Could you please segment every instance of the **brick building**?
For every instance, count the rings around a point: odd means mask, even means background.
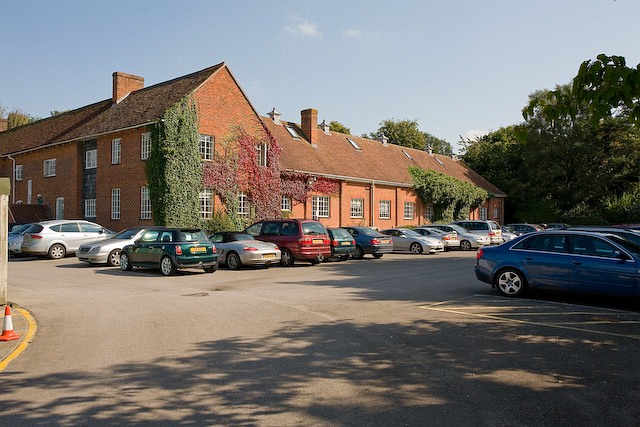
[[[458,161],[448,157],[330,131],[324,123],[318,125],[318,112],[313,109],[302,110],[300,124],[280,120],[280,115],[275,109],[266,117],[261,117],[255,110],[226,65],[222,63],[198,72],[145,88],[143,77],[114,72],[112,98],[7,131],[5,121],[0,122],[0,176],[12,177],[12,204],[47,204],[56,218],[87,218],[115,230],[138,224],[152,224],[151,209],[144,163],[150,152],[150,127],[163,116],[165,111],[185,96],[191,95],[196,102],[200,137],[198,143],[204,161],[208,161],[223,140],[239,125],[249,131],[268,131],[281,148],[280,169],[304,173],[312,177],[326,177],[340,183],[336,194],[313,194],[305,203],[296,203],[285,197],[281,198],[283,211],[292,217],[316,217],[327,226],[358,225],[385,227],[400,225],[416,225],[429,221],[431,208],[422,204],[412,189],[408,168],[413,165],[450,175],[488,190],[494,196],[482,206],[471,213],[472,218],[489,218],[502,222],[504,194],[498,189]],[[201,208],[205,217],[214,209],[220,209],[221,203],[213,191],[202,189]]]

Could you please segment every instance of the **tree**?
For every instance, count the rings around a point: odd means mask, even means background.
[[[436,137],[424,131],[426,147],[430,147],[436,153],[449,156],[453,153],[453,150],[451,144],[445,140]]]
[[[350,130],[350,129],[345,126],[341,123],[336,121],[331,121],[330,124],[330,131],[333,131],[349,135],[351,135]]]
[[[374,139],[380,135],[384,135],[388,138],[388,142],[394,144],[417,149],[422,150],[425,148],[426,140],[424,133],[419,130],[417,120],[399,120],[389,119],[381,122],[377,132],[370,134],[370,137]]]
[[[20,110],[14,110],[7,113],[8,127],[10,129],[25,125],[32,122],[36,121],[38,118],[27,114]]]
[[[531,99],[529,104],[523,111],[523,115],[526,121],[533,114],[536,109],[549,121],[567,116],[576,117],[584,107],[589,113],[591,123],[597,125],[603,119],[614,116],[624,116],[637,125],[640,121],[640,64],[634,68],[627,67],[625,58],[621,56],[608,56],[600,53],[595,60],[587,60],[582,63],[576,76],[573,80],[568,92],[563,88],[547,92],[545,96]]]
[[[50,115],[51,117],[63,114],[67,112],[71,111],[73,110],[68,109],[66,110],[54,110],[50,112]]]

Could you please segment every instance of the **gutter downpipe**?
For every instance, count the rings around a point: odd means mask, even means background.
[[[372,180],[371,184],[370,197],[370,218],[371,228],[375,227],[375,180]]]
[[[12,162],[12,204],[15,204],[15,187],[16,189],[15,181],[16,171],[15,173],[16,167],[16,161],[11,155],[7,155],[7,158],[11,160]]]

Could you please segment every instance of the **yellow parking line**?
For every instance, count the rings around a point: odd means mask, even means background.
[[[0,372],[4,370],[8,365],[12,361],[20,355],[26,348],[33,338],[36,332],[37,328],[36,322],[30,314],[29,312],[19,307],[18,310],[25,318],[27,322],[28,326],[27,332],[21,343],[5,358],[0,362]]]
[[[431,306],[420,306],[421,309],[437,311],[475,317],[508,322],[515,323],[562,329],[583,332],[589,332],[602,335],[626,338],[630,338],[640,340],[640,335],[629,335],[606,332],[594,330],[561,325],[538,322],[527,321],[518,319],[513,319],[492,315],[465,312],[457,310],[448,309]]]

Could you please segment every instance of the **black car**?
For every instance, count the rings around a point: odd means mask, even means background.
[[[154,228],[144,232],[141,237],[132,244],[123,247],[120,254],[120,266],[122,270],[129,271],[135,266],[155,268],[159,268],[164,276],[174,275],[180,268],[203,268],[205,272],[211,273],[217,270],[218,264],[218,255],[215,247],[202,230],[189,228]]]

